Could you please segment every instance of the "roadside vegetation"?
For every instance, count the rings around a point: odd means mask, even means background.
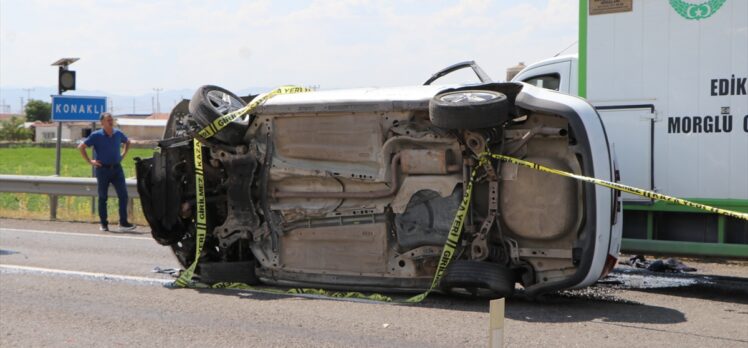
[[[8,145],[0,149],[0,174],[17,175],[52,176],[55,172],[55,147],[38,147],[30,145]],[[19,193],[0,193],[0,217],[24,219],[49,219],[50,203],[48,195]],[[67,196],[58,198],[58,209],[57,216],[58,220],[69,221],[98,222],[97,206],[93,197],[77,197]],[[91,166],[85,164],[77,148],[67,147],[61,149],[61,166],[60,175],[68,177],[92,177]],[[134,158],[139,157],[145,158],[152,156],[153,150],[148,148],[131,148],[126,158],[122,163],[126,177],[131,178],[135,177]],[[133,199],[132,222],[141,225],[146,224],[139,200]],[[118,215],[117,201],[116,196],[108,200],[108,214],[111,223],[116,224]]]
[[[31,131],[23,127],[24,123],[24,119],[19,117],[14,116],[10,119],[5,121],[0,121],[0,141],[10,141],[15,142],[30,141],[32,137]]]

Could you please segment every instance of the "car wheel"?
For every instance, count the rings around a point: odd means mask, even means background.
[[[242,99],[231,92],[218,86],[207,85],[199,88],[195,93],[189,104],[189,111],[197,123],[201,127],[206,127],[211,124],[214,120],[236,110],[243,108],[247,104]],[[249,125],[248,116],[246,115],[241,118],[234,120],[228,124],[211,138],[227,144],[234,145],[240,143]]]
[[[228,262],[204,262],[200,264],[201,268],[200,277],[202,282],[212,284],[222,282],[232,282],[242,283],[250,285],[259,284],[259,280],[256,276],[255,271],[256,263],[255,259],[250,261]]]
[[[448,267],[445,274],[440,282],[440,286],[443,291],[450,294],[495,298],[508,297],[513,293],[515,285],[515,277],[513,271],[501,265],[486,262],[467,260],[455,260]]]
[[[449,129],[474,129],[496,127],[506,122],[509,118],[508,110],[509,104],[507,97],[503,93],[486,90],[464,90],[438,94],[432,98],[429,104],[430,121],[438,127]]]
[[[171,248],[175,256],[182,267],[186,269],[191,265],[194,260],[195,251],[195,247],[194,228],[190,228],[190,230],[182,236],[181,240],[171,244]]]
[[[196,232],[196,227],[192,224],[179,240],[170,245],[173,253],[182,267],[185,269],[191,266],[195,259],[196,240],[195,236]],[[220,259],[220,255],[217,254],[217,240],[208,234],[205,239],[201,255],[195,273],[200,275],[202,264]]]

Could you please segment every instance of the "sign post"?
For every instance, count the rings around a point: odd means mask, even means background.
[[[66,90],[75,90],[75,71],[68,70],[68,66],[79,60],[79,58],[61,58],[50,65],[54,66],[58,66],[58,95],[62,95]],[[55,172],[55,176],[59,176],[60,172],[61,152],[61,137],[62,127],[61,122],[58,122],[57,127],[56,151]],[[50,198],[50,220],[56,220],[57,214],[57,196],[52,195]],[[53,122],[54,120],[54,110],[53,112]],[[53,105],[54,103],[54,96],[53,98]]]

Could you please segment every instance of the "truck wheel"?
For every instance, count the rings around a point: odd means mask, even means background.
[[[498,298],[510,296],[513,292],[515,287],[515,277],[513,271],[501,265],[485,262],[469,260],[455,260],[448,267],[445,274],[440,283],[441,290],[450,294],[478,297]]]
[[[442,93],[433,97],[429,104],[430,121],[438,127],[449,129],[472,129],[487,128],[499,126],[509,119],[508,111],[509,103],[507,97],[503,93],[486,90],[465,90]]]
[[[211,124],[214,120],[236,110],[243,108],[246,104],[242,99],[231,92],[218,86],[207,85],[199,88],[195,93],[189,104],[189,111],[199,126],[204,128]],[[227,144],[234,145],[240,143],[249,126],[248,115],[246,115],[241,118],[234,120],[228,124],[209,139],[214,139]]]

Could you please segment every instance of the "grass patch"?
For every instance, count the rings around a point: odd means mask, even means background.
[[[0,148],[0,174],[21,175],[34,175],[39,176],[55,174],[56,148],[48,148],[28,146],[13,147]],[[92,177],[92,167],[84,162],[77,148],[61,148],[60,176],[71,177]],[[130,178],[135,176],[134,159],[136,157],[147,158],[152,157],[153,149],[135,148],[131,148],[126,157],[121,163],[126,177]],[[91,153],[89,149],[89,157]]]
[[[56,149],[30,146],[0,147],[0,174],[45,176],[54,175],[55,165]],[[24,219],[49,219],[50,202],[48,195],[20,193],[0,193],[0,217]],[[57,220],[66,221],[98,222],[97,206],[92,197],[83,197],[61,196],[58,200]],[[91,166],[84,162],[77,148],[61,148],[61,155],[60,175],[67,177],[92,177]],[[131,148],[122,163],[125,176],[133,179],[135,175],[134,157],[148,158],[152,156],[154,150],[141,148]],[[139,199],[133,199],[131,219],[133,223],[141,225],[146,224]],[[107,209],[110,222],[116,224],[118,217],[118,199],[110,197],[107,203]]]

